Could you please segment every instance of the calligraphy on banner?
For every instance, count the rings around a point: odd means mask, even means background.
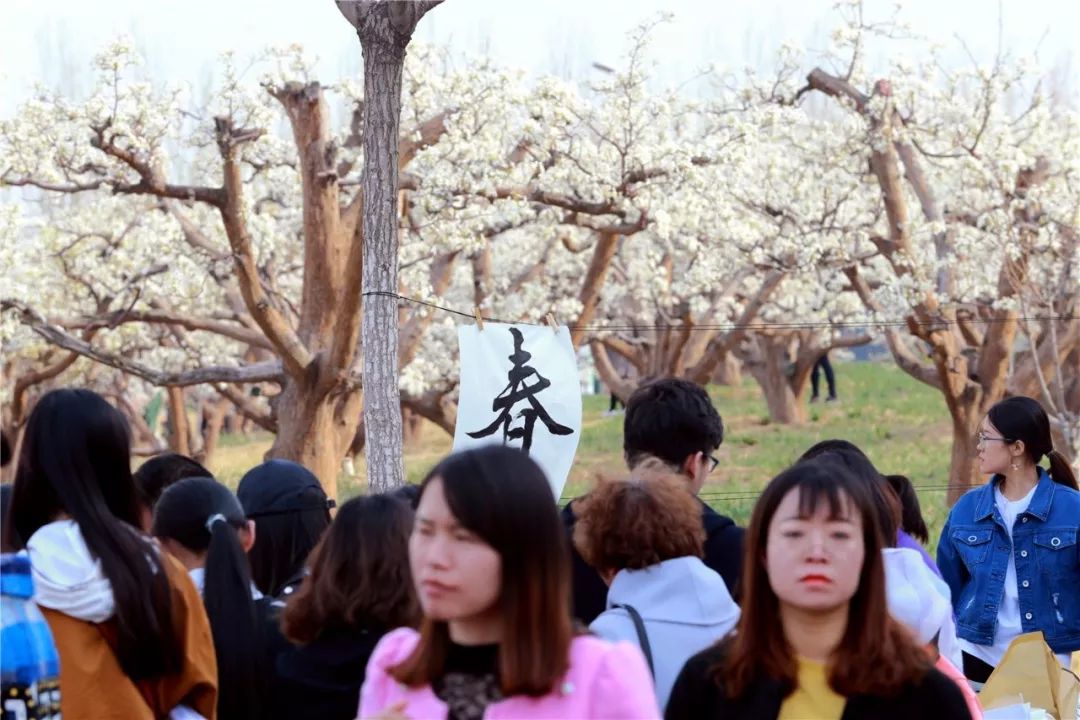
[[[531,456],[546,473],[556,498],[560,497],[574,459],[580,436],[582,409],[578,368],[567,328],[561,327],[556,331],[549,327],[485,323],[482,330],[474,325],[459,326],[460,370],[460,395],[454,443],[455,451],[492,443],[499,443],[519,448]]]

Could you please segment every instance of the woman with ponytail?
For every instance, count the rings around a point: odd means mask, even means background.
[[[155,506],[152,531],[164,547],[186,567],[193,581],[202,594],[210,624],[219,672],[218,719],[223,720],[263,719],[271,709],[263,706],[269,686],[268,675],[273,666],[273,644],[279,637],[275,631],[277,609],[253,584],[246,554],[255,541],[255,523],[247,519],[238,499],[228,488],[208,476],[183,479],[166,489]]]
[[[986,485],[969,491],[953,506],[938,545],[938,565],[951,589],[966,676],[977,684],[985,682],[1015,636],[1039,630],[1064,666],[1069,666],[1069,654],[1080,648],[1080,542],[1080,498],[1076,478],[1064,457],[1053,449],[1049,419],[1038,401],[1017,395],[995,404],[981,423],[977,446],[980,471],[992,477]],[[1039,466],[1045,458],[1049,468]]]
[[[195,588],[181,566],[140,531],[140,509],[130,469],[130,436],[126,419],[95,392],[80,389],[60,389],[41,397],[29,417],[21,445],[7,533],[17,532],[25,540],[34,584],[34,598],[50,627],[60,659],[61,713],[66,720],[95,719],[156,720],[182,707],[211,719],[215,716],[217,671],[207,618]]]

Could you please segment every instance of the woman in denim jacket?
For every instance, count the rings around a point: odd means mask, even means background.
[[[990,482],[965,494],[953,507],[938,543],[938,564],[951,592],[963,654],[965,676],[978,683],[984,683],[1014,638],[1023,633],[1040,631],[1061,662],[1068,666],[1070,653],[1080,648],[1080,497],[1075,476],[1063,456],[1053,450],[1049,421],[1043,408],[1034,399],[1017,396],[995,404],[982,421],[977,443],[980,472],[992,475]],[[1045,456],[1049,462],[1049,472],[1037,464]]]

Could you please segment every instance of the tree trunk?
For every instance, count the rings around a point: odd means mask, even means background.
[[[808,376],[804,368],[806,358],[798,356],[793,363],[789,356],[789,348],[795,338],[792,332],[777,333],[756,333],[751,336],[743,353],[742,361],[762,390],[771,422],[779,424],[803,424],[808,417],[800,396]]]
[[[204,425],[202,435],[203,441],[201,451],[198,460],[206,467],[213,462],[214,455],[218,446],[222,429],[224,425],[226,415],[232,404],[227,400],[223,398],[214,402],[208,402],[204,404]]]
[[[742,365],[734,353],[726,352],[723,359],[718,365],[713,374],[712,381],[717,384],[733,387],[737,387],[741,385],[742,381]]]
[[[978,407],[979,403],[970,400],[957,406],[958,412],[952,416],[952,448],[950,457],[948,494],[947,500],[950,507],[969,489],[980,484],[983,480],[974,461],[977,452],[975,436],[982,420],[983,414]]]
[[[798,425],[806,422],[807,416],[805,407],[784,378],[780,378],[779,381],[771,380],[761,385],[766,402],[771,422],[784,425]]]
[[[190,451],[188,421],[184,399],[184,389],[177,386],[168,386],[167,391],[169,427],[169,449],[173,452],[190,457]]]
[[[364,57],[364,164],[362,176],[363,210],[363,308],[362,329],[364,404],[368,486],[370,492],[384,492],[404,485],[401,404],[399,382],[397,290],[398,284],[398,200],[399,134],[402,76],[406,48],[418,21],[435,3],[363,0],[338,3],[340,9],[357,29]],[[351,434],[334,462],[335,466],[352,440]]]
[[[290,381],[276,401],[277,408],[278,430],[273,445],[267,453],[267,458],[283,458],[302,464],[319,478],[328,496],[338,498],[338,478],[341,462],[354,438],[360,418],[362,397],[358,390],[344,392],[340,395],[332,394],[319,395],[310,391],[304,391]]]

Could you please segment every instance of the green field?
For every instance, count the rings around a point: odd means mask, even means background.
[[[882,472],[907,474],[919,489],[923,512],[935,538],[947,515],[946,486],[951,436],[944,401],[936,391],[918,383],[890,363],[844,363],[837,366],[840,403],[812,405],[809,422],[801,427],[770,425],[761,393],[748,377],[741,387],[714,387],[710,390],[725,422],[725,440],[716,456],[722,461],[701,494],[708,503],[744,524],[748,518],[758,489],[814,442],[829,438],[845,438],[863,447]],[[598,471],[622,470],[621,435],[622,416],[604,417],[608,396],[584,397],[584,426],[575,466],[563,495],[570,498],[588,489]],[[246,470],[259,462],[270,443],[269,436],[225,436],[211,468],[223,480],[233,485]],[[406,470],[410,482],[417,482],[451,448],[451,438],[433,426],[426,426],[417,442],[406,449]],[[345,498],[363,491],[362,483],[343,474],[340,479],[340,493]],[[357,463],[358,477],[363,478],[363,461]]]

